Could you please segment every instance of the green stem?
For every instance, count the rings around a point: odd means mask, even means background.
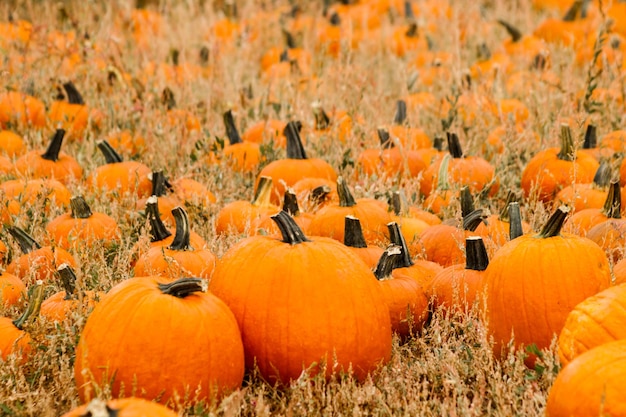
[[[561,131],[560,135],[561,143],[561,147],[560,151],[557,155],[558,159],[571,162],[575,161],[575,151],[574,142],[572,134],[570,127],[566,124],[561,124]]]
[[[28,305],[26,309],[20,317],[12,322],[19,330],[23,330],[24,325],[30,320],[38,316],[40,309],[44,296],[44,286],[42,281],[38,280],[36,284],[29,289],[28,294]]]
[[[123,161],[122,157],[115,150],[106,140],[102,140],[97,142],[97,146],[103,155],[107,164],[114,163],[118,163]]]
[[[176,228],[174,238],[168,249],[179,251],[192,251],[195,249],[190,246],[190,229],[188,216],[184,208],[178,206],[172,210],[176,225]]]
[[[66,83],[65,84],[64,82],[63,87],[66,93],[69,103],[72,104],[84,105],[85,103],[81,95],[72,82],[71,81]]]
[[[243,142],[240,135],[235,123],[233,115],[231,110],[227,110],[223,115],[223,120],[225,127],[227,136],[229,140],[230,145],[232,145]]]
[[[395,222],[387,223],[388,230],[390,235],[390,242],[394,245],[401,247],[402,251],[402,259],[399,267],[409,267],[414,265],[404,237],[401,232],[399,224]]]
[[[489,262],[487,251],[483,239],[479,236],[471,236],[466,238],[466,269],[478,271],[483,271],[487,269]]]
[[[162,241],[171,236],[172,234],[167,228],[163,222],[161,218],[158,206],[158,198],[153,195],[147,199],[146,208],[145,212],[150,224],[150,228],[151,242],[157,242]]]
[[[21,249],[24,254],[27,254],[33,251],[41,248],[41,245],[31,236],[22,229],[16,226],[5,226],[7,230],[13,237],[17,242]]]
[[[290,215],[285,210],[271,216],[271,218],[278,226],[280,231],[283,238],[282,242],[292,245],[303,243],[309,241]]]
[[[60,276],[62,285],[65,291],[65,295],[64,300],[69,300],[73,299],[75,294],[76,288],[76,284],[77,278],[74,271],[70,265],[66,263],[64,263],[58,267],[57,271]]]
[[[605,202],[601,211],[607,218],[616,219],[621,219],[621,191],[620,184],[619,180],[611,182],[607,196]]]
[[[439,191],[446,191],[451,189],[451,187],[448,178],[448,174],[449,162],[452,157],[450,154],[445,154],[442,160],[438,171],[437,184],[436,189]]]
[[[523,235],[523,230],[521,216],[520,208],[518,202],[512,202],[508,204],[509,227],[509,239],[512,240],[518,237]]]
[[[91,217],[93,213],[92,212],[89,206],[85,200],[83,196],[75,196],[70,199],[71,215],[72,218],[82,219],[86,219]]]
[[[337,191],[339,199],[339,207],[352,207],[357,204],[353,196],[350,191],[348,186],[344,179],[341,176],[337,178]]]
[[[169,283],[159,283],[158,286],[159,290],[164,294],[174,296],[178,298],[184,298],[196,292],[206,292],[208,285],[206,280],[199,278],[182,278]]]
[[[509,191],[506,198],[505,203],[503,207],[499,213],[499,220],[506,222],[509,222],[510,219],[509,215],[509,211],[510,203],[517,201],[517,197],[515,193],[513,191]]]
[[[607,187],[610,183],[613,175],[613,171],[610,162],[606,160],[603,160],[597,170],[594,176],[593,183],[597,188],[603,188]]]
[[[538,237],[543,238],[547,238],[559,236],[562,227],[566,218],[570,211],[570,208],[564,205],[562,205],[556,209],[547,222]]]
[[[361,224],[359,219],[353,216],[349,215],[345,217],[344,234],[344,245],[355,248],[366,248],[367,244],[364,237]]]
[[[62,129],[57,129],[54,134],[48,147],[44,154],[40,155],[43,159],[56,162],[59,158],[60,151],[66,131]]]
[[[286,138],[287,142],[286,146],[287,150],[287,159],[308,159],[303,145],[301,139],[298,127],[296,122],[290,120],[284,130],[284,134]]]
[[[260,177],[258,186],[253,199],[251,203],[254,206],[266,206],[270,204],[272,185],[273,181],[271,177],[264,176]]]
[[[379,260],[376,266],[374,273],[375,277],[380,281],[391,277],[392,275],[393,269],[397,268],[398,262],[402,255],[401,252],[401,248],[398,246],[390,246],[384,251]]]

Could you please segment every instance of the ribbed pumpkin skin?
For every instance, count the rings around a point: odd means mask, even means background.
[[[286,383],[299,377],[303,370],[325,359],[328,365],[326,375],[341,370],[348,371],[350,364],[357,378],[362,379],[379,364],[389,360],[391,353],[391,326],[387,306],[373,274],[361,260],[346,247],[332,239],[312,236],[311,241],[290,245],[275,237],[256,236],[243,240],[231,248],[219,262],[210,282],[210,290],[228,304],[238,321],[242,334],[246,356],[246,364],[249,370],[256,364],[265,379]],[[314,366],[310,373],[319,373]],[[338,367],[333,369],[335,359]]]
[[[626,375],[626,340],[620,340],[596,347],[580,355],[561,370],[552,387],[549,394],[546,407],[546,417],[553,417],[592,417],[601,416],[622,417],[626,416],[626,401],[624,401],[624,375]]]
[[[236,321],[226,305],[210,293],[194,293],[183,298],[163,294],[158,287],[159,282],[166,283],[171,280],[158,277],[130,278],[115,286],[94,309],[87,321],[76,350],[75,377],[81,400],[86,401],[95,395],[90,383],[90,372],[96,383],[101,384],[104,377],[110,378],[115,372],[115,379],[111,389],[114,397],[119,396],[122,383],[125,388],[124,394],[129,395],[134,384],[138,385],[136,395],[166,403],[175,392],[183,396],[188,389],[193,400],[197,387],[201,385],[197,400],[205,399],[239,387],[243,379],[244,367],[243,347]]]
[[[13,323],[13,319],[6,317],[0,317],[0,359],[4,361],[12,354],[21,355],[21,359],[22,363],[26,362],[28,355],[32,353],[31,339],[30,335],[26,332],[17,328]]]
[[[536,344],[539,349],[547,348],[555,334],[559,334],[568,315],[578,303],[610,286],[610,274],[608,260],[602,250],[590,240],[569,234],[564,233],[555,237],[542,238],[537,235],[524,235],[507,243],[495,254],[486,271],[485,281],[486,287],[489,331],[496,343],[494,348],[496,356],[500,355],[501,348],[508,343],[514,331],[516,345]],[[526,364],[532,364],[533,360],[529,359]]]
[[[178,417],[177,413],[161,405],[138,398],[129,397],[131,398],[116,399],[110,400],[106,404],[110,409],[116,412],[115,417],[144,417],[148,416],[153,417]],[[70,411],[60,417],[82,417],[87,415],[88,405],[84,405]]]
[[[626,284],[611,287],[585,300],[576,306],[574,310],[569,314],[559,337],[559,355],[562,365],[566,365],[579,355],[597,346],[617,340],[626,339]]]

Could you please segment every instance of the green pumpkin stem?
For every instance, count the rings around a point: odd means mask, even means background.
[[[41,248],[41,246],[35,239],[22,229],[16,226],[5,226],[7,230],[13,237],[17,242],[21,250],[25,255],[33,251]]]
[[[560,160],[573,162],[576,158],[575,157],[575,149],[574,142],[572,134],[570,127],[566,124],[561,124],[561,130],[560,134],[561,144],[561,148],[557,156]]]
[[[585,149],[593,149],[597,148],[597,130],[595,125],[589,124],[587,127],[582,148]]]
[[[359,219],[353,216],[349,215],[345,217],[344,234],[344,245],[355,248],[366,248],[367,244],[363,234],[362,227]]]
[[[62,286],[65,292],[64,300],[69,300],[74,299],[75,294],[76,290],[76,286],[77,278],[74,271],[70,265],[65,262],[58,267],[57,272],[61,280]]]
[[[451,189],[448,177],[448,173],[449,163],[452,156],[449,154],[445,154],[441,162],[440,166],[438,170],[437,183],[436,189],[439,191],[447,191]]]
[[[28,305],[26,309],[21,316],[12,322],[18,330],[23,330],[23,328],[28,321],[37,317],[39,313],[41,305],[43,301],[44,295],[44,288],[43,281],[38,280],[36,284],[29,289],[28,294]]]
[[[82,96],[76,88],[74,84],[70,81],[70,82],[65,83],[64,82],[63,87],[66,93],[67,97],[69,103],[72,104],[84,105],[85,103]]]
[[[115,150],[110,144],[110,143],[105,140],[97,141],[97,146],[103,155],[107,164],[123,162],[123,158]]]
[[[83,196],[75,196],[70,199],[71,217],[77,219],[86,219],[90,218],[93,214],[89,206],[85,200]]]
[[[520,207],[518,202],[514,201],[514,202],[509,203],[508,207],[509,225],[509,239],[512,240],[518,237],[523,235],[523,230],[521,216]]]
[[[390,135],[387,129],[385,128],[377,128],[377,133],[379,140],[380,145],[382,149],[386,149],[393,148],[395,145],[391,139]]]
[[[475,211],[474,199],[468,186],[463,186],[460,191],[460,196],[461,216],[464,218],[468,216],[471,213]]]
[[[147,199],[145,212],[149,222],[150,226],[150,230],[151,242],[159,242],[171,236],[172,234],[167,228],[163,222],[161,218],[158,206],[158,200],[157,196],[153,195]]]
[[[463,230],[474,232],[479,225],[485,221],[485,217],[483,209],[476,209],[467,215],[463,217]]]
[[[315,119],[315,125],[317,130],[323,130],[327,129],[330,125],[330,118],[324,110],[319,102],[315,102],[312,106]]]
[[[60,151],[66,131],[63,129],[57,129],[54,134],[48,147],[44,154],[40,155],[43,159],[56,162],[59,158]]]
[[[396,114],[395,112],[393,123],[397,125],[401,125],[405,123],[407,120],[407,106],[406,101],[405,101],[401,99],[396,101],[396,107]]]
[[[483,271],[487,269],[489,262],[487,251],[482,237],[478,236],[471,236],[466,238],[466,269],[478,271]]]
[[[400,225],[396,222],[392,222],[387,224],[388,229],[390,236],[390,241],[392,244],[400,247],[402,251],[402,257],[399,267],[409,267],[414,265],[405,239],[400,229]]]
[[[233,115],[231,110],[227,110],[223,115],[223,122],[225,126],[227,136],[229,140],[230,145],[232,145],[243,142],[240,135],[235,123]]]
[[[521,31],[517,28],[505,20],[499,19],[496,21],[502,26],[503,26],[511,38],[512,43],[516,43],[518,42],[522,39],[523,35]]]
[[[393,270],[398,267],[398,263],[402,255],[402,251],[400,247],[395,245],[387,248],[383,253],[377,263],[374,273],[375,276],[379,281],[391,278]]]
[[[298,244],[309,241],[290,215],[284,211],[283,211],[271,216],[271,218],[277,225],[280,231],[283,238],[282,242],[288,243],[292,245]]]
[[[206,280],[199,278],[182,278],[169,283],[159,283],[158,286],[159,290],[164,294],[174,296],[178,298],[184,298],[196,292],[206,292],[208,288],[208,284]]]
[[[184,208],[178,206],[172,210],[176,225],[176,228],[174,238],[168,249],[179,251],[192,251],[195,249],[190,246],[190,228],[188,216]]]
[[[449,152],[452,157],[457,159],[463,157],[463,152],[458,135],[455,133],[446,132],[447,139]]]
[[[270,204],[273,181],[271,177],[261,176],[253,199],[251,203],[254,206],[265,206]]]
[[[285,191],[283,205],[283,210],[293,217],[298,216],[300,212],[299,206],[298,204],[297,197],[293,189],[289,188]]]
[[[556,209],[547,222],[538,237],[543,238],[547,238],[559,236],[562,227],[566,218],[570,211],[570,208],[564,205],[562,205]]]
[[[351,193],[347,184],[341,176],[337,178],[337,191],[339,199],[339,207],[352,207],[356,205],[356,201]]]
[[[621,191],[620,184],[619,180],[611,182],[607,196],[601,211],[607,218],[616,219],[621,219]]]
[[[284,130],[284,134],[287,142],[286,146],[287,150],[287,159],[308,159],[303,145],[301,139],[298,126],[296,122],[290,120],[287,124]]]

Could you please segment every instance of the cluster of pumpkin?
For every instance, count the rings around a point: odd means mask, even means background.
[[[63,321],[76,311],[89,315],[76,350],[75,375],[82,401],[97,397],[103,384],[111,383],[115,397],[134,385],[147,399],[186,403],[217,397],[240,386],[246,369],[257,367],[264,380],[286,383],[304,375],[350,371],[360,380],[390,358],[393,332],[405,339],[421,331],[432,307],[465,311],[477,302],[487,305],[484,314],[499,357],[514,336],[514,344],[546,348],[559,333],[559,354],[565,366],[548,399],[548,415],[567,415],[584,404],[592,411],[618,412],[624,353],[622,302],[626,284],[621,187],[626,185],[626,163],[617,168],[613,156],[624,152],[625,131],[612,131],[598,140],[594,123],[588,122],[581,150],[566,119],[560,126],[560,146],[539,151],[539,136],[529,128],[530,111],[522,101],[478,93],[505,78],[508,98],[536,88],[558,88],[559,80],[550,70],[550,45],[578,45],[577,65],[587,65],[599,44],[596,36],[603,13],[615,19],[598,64],[621,66],[626,8],[619,2],[601,13],[596,6],[577,0],[562,20],[547,19],[525,37],[507,22],[500,22],[512,36],[495,54],[483,47],[455,101],[441,100],[426,89],[399,98],[393,123],[378,127],[356,139],[355,126],[364,127],[364,118],[337,108],[328,114],[319,101],[312,104],[312,123],[267,119],[254,123],[240,135],[232,109],[222,114],[228,144],[207,153],[202,163],[219,164],[256,176],[253,201],[233,201],[223,206],[215,218],[215,235],[244,237],[218,260],[203,237],[192,231],[185,204],[213,205],[217,199],[203,184],[183,176],[170,182],[163,173],[134,160],[124,161],[116,148],[141,157],[143,139],[126,130],[97,143],[106,163],[86,175],[77,160],[60,150],[65,137],[78,141],[88,132],[104,130],[105,113],[88,106],[72,82],[60,84],[61,98],[47,106],[35,96],[16,91],[0,92],[0,164],[5,180],[0,185],[2,222],[25,254],[10,260],[0,278],[1,301],[19,307],[28,292],[28,305],[20,319],[0,321],[0,351],[3,359],[16,352],[26,361],[32,348],[24,324],[38,314],[49,320]],[[378,0],[329,5],[321,18],[290,8],[269,11],[255,20],[283,28],[287,45],[270,48],[260,60],[261,81],[269,88],[268,100],[280,102],[286,84],[315,97],[316,77],[312,62],[316,55],[337,62],[354,51],[389,52],[404,60],[422,87],[452,82],[452,53],[433,50],[430,44],[446,27],[437,23],[452,16],[452,7],[441,1],[414,2]],[[90,192],[132,197],[132,209],[146,213],[150,244],[137,243],[129,270],[135,276],[114,286],[106,295],[83,288],[75,255],[95,247],[112,248],[124,238],[115,218],[91,210],[83,195],[72,195],[67,187],[79,184]],[[526,201],[540,201],[555,211],[539,234],[523,221],[513,193],[496,216],[474,206],[477,200],[496,196],[501,185],[492,162],[509,147],[513,136],[535,154],[522,173],[520,187]],[[360,140],[366,144],[357,158],[354,181],[379,180],[418,188],[423,203],[411,205],[402,189],[391,194],[389,202],[353,196],[347,179],[325,160],[307,157],[306,144],[322,145],[331,139],[349,148]],[[199,64],[179,63],[175,53],[171,63],[152,63],[133,76],[110,66],[93,43],[90,65],[107,70],[125,84],[161,76],[174,85],[212,74],[204,50]],[[424,130],[410,125],[410,115],[439,118],[458,116],[462,127],[484,125],[491,129],[480,156],[465,156],[459,134],[445,131],[446,139],[432,140]],[[212,53],[226,55],[262,36],[261,28],[230,10],[206,34]],[[133,49],[146,50],[165,25],[161,15],[147,9],[131,10]],[[83,57],[76,50],[76,33],[56,31],[45,40],[63,59],[61,74],[75,76]],[[49,221],[43,247],[18,226],[29,209],[67,208],[70,212]],[[0,47],[21,49],[31,41],[32,25],[23,21],[1,24]],[[172,91],[163,91],[167,123],[198,132],[202,123],[193,113],[177,108]],[[10,127],[30,132],[55,129],[48,148],[33,151]],[[269,142],[286,150],[286,158],[266,163],[260,146]],[[592,99],[580,94],[577,105],[586,100],[621,101],[610,89],[595,88]],[[596,371],[605,383],[585,384],[574,402],[568,392],[571,383],[581,385]],[[470,14],[461,20],[461,42],[477,35]],[[44,284],[58,277],[65,289],[44,301]],[[80,413],[102,414],[111,410],[97,400]],[[402,17],[389,33],[382,17],[385,13]],[[298,46],[297,38],[313,33],[313,50]],[[14,62],[11,53],[3,68],[11,73],[29,62]],[[459,205],[461,218],[449,217],[450,208]],[[187,341],[183,361],[178,346],[181,339]],[[611,287],[611,263],[616,282]]]

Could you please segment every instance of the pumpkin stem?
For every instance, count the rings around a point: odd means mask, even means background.
[[[455,133],[446,132],[447,139],[449,151],[450,155],[454,158],[463,158],[463,151],[457,134]]]
[[[283,205],[283,210],[293,217],[299,215],[300,211],[296,195],[293,189],[289,188],[285,191]]]
[[[67,97],[69,103],[72,104],[84,105],[85,103],[82,96],[76,88],[74,84],[70,81],[70,82],[65,83],[64,82],[63,87],[66,93]]]
[[[322,107],[320,101],[315,101],[312,106],[315,119],[316,130],[323,130],[327,129],[330,125],[330,118],[327,114]]]
[[[575,161],[575,151],[574,142],[572,134],[570,127],[566,124],[561,124],[561,132],[560,136],[561,142],[561,147],[560,151],[557,155],[558,159],[571,162]]]
[[[161,98],[162,103],[166,106],[167,110],[171,110],[175,108],[176,108],[177,105],[175,97],[173,91],[168,87],[167,87],[163,90]]]
[[[308,159],[303,145],[301,139],[298,127],[296,122],[290,120],[287,124],[283,132],[285,136],[287,141],[286,145],[287,151],[287,159]]]
[[[192,251],[195,249],[190,246],[190,229],[188,216],[184,208],[178,206],[172,210],[176,225],[176,228],[174,238],[168,249],[179,251]]]
[[[521,31],[517,28],[508,22],[504,20],[498,18],[497,22],[504,27],[511,38],[512,42],[515,43],[519,42],[522,38],[523,36]]]
[[[401,99],[396,101],[396,112],[394,118],[393,123],[397,125],[401,125],[405,123],[407,120],[407,106],[406,101],[405,101]]]
[[[487,269],[489,263],[489,259],[483,239],[479,236],[471,236],[466,238],[466,269],[478,271],[483,271]]]
[[[567,13],[563,16],[562,21],[567,22],[571,22],[576,20],[579,13],[581,12],[584,0],[575,0],[574,2],[566,12]]]
[[[392,148],[395,146],[393,142],[387,129],[385,128],[377,128],[377,133],[380,143],[382,149],[387,149]]]
[[[559,236],[561,229],[566,218],[570,211],[570,208],[564,205],[562,205],[556,209],[549,219],[541,232],[537,237],[544,238],[548,238],[552,237]]]
[[[402,190],[398,190],[393,192],[391,199],[391,203],[390,205],[393,211],[396,216],[403,216],[408,215],[409,211],[409,204],[405,194]]]
[[[270,204],[272,185],[273,181],[271,177],[264,176],[260,177],[258,186],[253,199],[251,203],[254,206],[266,206]]]
[[[443,146],[444,140],[442,137],[438,136],[434,138],[433,143],[433,148],[440,152],[443,151]]]
[[[33,319],[39,314],[40,308],[43,301],[44,295],[44,288],[43,281],[38,280],[35,285],[30,288],[28,292],[28,305],[26,309],[21,316],[12,322],[19,330],[23,330],[23,326],[27,323],[28,320]]]
[[[394,245],[387,248],[383,253],[377,263],[374,273],[375,277],[380,281],[391,277],[393,269],[397,268],[398,262],[402,256],[402,252],[400,247]]]
[[[106,140],[102,140],[97,142],[97,146],[103,155],[107,164],[114,163],[118,163],[123,161],[123,158],[115,150]]]
[[[415,20],[415,14],[414,14],[411,2],[407,0],[407,1],[404,2],[404,9],[405,19],[409,20]]]
[[[593,185],[599,188],[603,188],[607,187],[610,183],[613,175],[613,171],[611,165],[607,160],[603,160],[595,173],[593,181]]]
[[[400,263],[398,267],[409,267],[414,265],[404,237],[401,232],[399,224],[395,222],[392,222],[387,224],[388,229],[390,234],[390,240],[392,244],[401,247],[402,251],[402,258]]]
[[[41,248],[40,244],[31,236],[22,229],[16,226],[5,226],[8,231],[13,237],[17,242],[21,249],[24,254],[27,254],[33,251]]]
[[[448,172],[449,162],[452,157],[450,154],[445,154],[441,162],[438,172],[437,185],[436,189],[440,191],[446,191],[451,189],[451,187],[448,178]]]
[[[153,171],[151,175],[152,187],[152,195],[159,197],[166,195],[166,179],[164,174],[162,170],[160,171]]]
[[[290,215],[285,210],[271,216],[271,218],[277,225],[280,231],[283,238],[282,242],[292,245],[298,244],[309,241]]]
[[[605,202],[601,211],[607,218],[617,219],[621,219],[621,191],[620,184],[619,180],[611,182],[607,196]]]
[[[585,149],[593,149],[597,148],[597,130],[595,125],[589,124],[587,127],[582,148]]]
[[[518,202],[514,201],[514,202],[509,203],[508,207],[509,223],[509,239],[512,240],[518,237],[523,235],[523,230],[521,216],[520,207]]]
[[[353,196],[350,191],[348,186],[344,179],[341,176],[337,178],[337,191],[339,199],[339,207],[351,207],[357,204]]]
[[[463,218],[463,230],[474,232],[481,222],[485,222],[485,216],[482,209],[476,209]]]
[[[509,213],[509,209],[510,203],[517,201],[517,197],[515,193],[513,191],[509,191],[506,198],[505,203],[503,207],[499,213],[499,220],[506,222],[510,221]]]
[[[79,417],[118,417],[119,410],[113,409],[108,406],[104,400],[98,399],[93,399],[87,406],[84,414]]]
[[[312,203],[314,206],[318,206],[325,201],[327,197],[331,192],[331,188],[326,185],[321,185],[311,190],[308,197],[308,201]]]
[[[419,35],[418,26],[416,22],[411,22],[406,32],[405,31],[405,36],[409,38],[417,38]]]
[[[43,159],[56,162],[58,160],[61,148],[66,131],[63,129],[57,129],[45,153],[41,155]]]
[[[171,232],[167,229],[161,218],[158,206],[158,200],[157,196],[153,195],[148,198],[146,204],[146,215],[148,219],[150,224],[150,228],[151,242],[158,242],[164,240],[170,236],[171,236]]]
[[[461,216],[464,218],[468,216],[471,213],[475,211],[474,201],[468,186],[464,186],[460,191],[460,196]]]
[[[297,43],[295,37],[292,35],[293,34],[284,28],[282,28],[281,31],[283,35],[287,48],[292,49],[293,49],[297,47]]]
[[[77,278],[74,271],[70,265],[65,262],[58,267],[57,271],[61,279],[62,285],[65,291],[65,295],[64,300],[69,300],[73,299],[75,294],[76,288],[76,284]]]
[[[235,124],[234,118],[230,109],[223,114],[223,120],[225,127],[227,136],[229,140],[230,145],[232,145],[243,142],[237,128]]]
[[[344,245],[355,248],[366,248],[367,244],[364,237],[361,224],[359,219],[353,216],[349,215],[345,217],[344,236]]]
[[[83,196],[75,196],[70,199],[71,217],[77,219],[85,219],[90,218],[93,214],[89,206],[85,200]]]
[[[164,294],[174,296],[178,298],[184,298],[196,292],[206,292],[208,288],[208,284],[206,280],[199,278],[182,278],[169,283],[159,283],[158,286],[159,290]]]

